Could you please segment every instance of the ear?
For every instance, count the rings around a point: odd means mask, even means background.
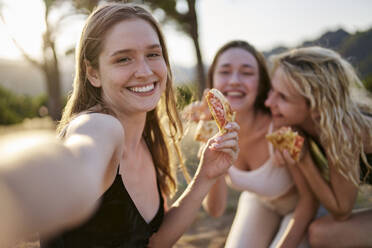
[[[99,76],[98,70],[94,68],[88,60],[85,60],[86,73],[86,77],[87,77],[89,81],[93,86],[98,88],[102,86],[101,83]]]

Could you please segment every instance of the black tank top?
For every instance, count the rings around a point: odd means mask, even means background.
[[[153,219],[148,223],[145,221],[133,202],[122,181],[120,174],[117,174],[113,183],[107,191],[100,197],[101,202],[95,214],[87,221],[83,224],[71,230],[69,230],[48,241],[40,241],[40,248],[135,248],[146,247],[152,234],[158,230],[162,222],[164,215],[164,201],[160,192],[160,188],[158,183],[158,188],[160,200],[158,211]]]

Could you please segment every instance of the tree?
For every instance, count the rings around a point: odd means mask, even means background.
[[[197,15],[196,10],[196,0],[150,0],[147,1],[143,1],[144,3],[154,10],[160,9],[166,13],[164,16],[164,20],[160,21],[167,22],[172,21],[177,24],[180,29],[192,38],[194,44],[196,55],[197,61],[198,89],[198,94],[200,99],[204,90],[206,86],[205,74],[203,60],[199,42],[198,23]],[[177,4],[180,4],[181,2],[185,3],[186,1],[187,5],[187,11],[181,13],[177,8]]]
[[[62,18],[54,24],[50,23],[49,16],[52,9],[58,4],[59,0],[43,0],[45,8],[44,15],[45,27],[45,31],[42,36],[42,54],[41,59],[38,60],[31,57],[23,48],[17,41],[14,37],[10,37],[15,45],[19,50],[25,60],[35,67],[41,71],[45,79],[46,85],[46,89],[48,97],[48,108],[49,114],[53,120],[59,120],[61,116],[62,105],[61,88],[61,78],[58,58],[56,50],[56,39],[55,34],[58,26]],[[6,21],[3,15],[0,12],[0,16],[3,22],[6,24]]]
[[[42,54],[41,59],[38,60],[31,57],[17,41],[14,37],[10,37],[15,45],[21,53],[24,59],[41,71],[45,79],[48,98],[48,110],[49,114],[53,120],[59,120],[61,116],[63,102],[61,90],[61,72],[59,66],[59,56],[56,47],[56,40],[59,28],[63,20],[72,15],[77,14],[89,14],[98,3],[100,0],[73,0],[69,1],[59,0],[42,0],[45,7],[44,15],[45,31],[42,35]],[[66,3],[68,4],[72,4],[73,9],[64,13],[60,13],[60,18],[53,22],[50,19],[51,12]],[[4,7],[3,2],[0,0],[0,18],[6,25],[6,20],[2,14],[2,10]],[[74,49],[70,49],[64,53],[72,52],[70,51]]]

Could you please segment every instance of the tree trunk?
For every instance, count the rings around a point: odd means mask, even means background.
[[[44,43],[43,51],[44,61],[42,69],[45,79],[48,97],[48,110],[49,114],[54,121],[60,120],[62,111],[61,92],[61,80],[57,54],[56,53],[54,42],[49,39],[49,37],[46,37],[47,40]]]
[[[200,49],[198,31],[198,25],[196,12],[195,5],[195,0],[187,0],[189,9],[189,13],[190,27],[189,33],[193,40],[193,41],[195,48],[197,60],[197,67],[198,89],[198,96],[200,100],[203,96],[203,92],[206,86],[206,81],[205,76],[204,67],[201,50]]]
[[[49,65],[45,64],[45,70],[43,71],[46,83],[47,92],[48,96],[48,111],[51,118],[55,121],[57,121],[61,119],[62,106],[61,97],[61,89],[60,77],[58,67],[53,62]]]

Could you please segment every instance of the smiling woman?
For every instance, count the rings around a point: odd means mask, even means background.
[[[159,39],[151,24],[144,20],[131,18],[131,19],[119,23],[109,30],[107,32],[102,50],[102,56],[100,56],[98,62],[99,66],[98,68],[86,60],[88,79],[94,87],[102,87],[102,98],[109,108],[118,114],[122,111],[126,112],[127,114],[132,112],[137,113],[141,111],[150,111],[155,107],[166,87],[167,73],[167,66],[163,57],[163,53]]]
[[[235,160],[238,152],[237,135],[238,125],[233,122],[227,124],[225,133],[209,141],[209,146],[204,150],[197,172],[183,195],[168,209],[166,198],[174,193],[177,184],[171,161],[170,144],[177,146],[182,133],[182,125],[176,109],[172,77],[167,50],[159,25],[150,13],[138,5],[113,3],[100,6],[87,19],[76,53],[76,72],[73,91],[68,101],[58,128],[60,140],[29,147],[27,155],[15,150],[20,159],[8,163],[20,165],[13,174],[0,173],[0,183],[5,182],[6,192],[0,192],[0,199],[12,203],[26,203],[19,208],[25,208],[25,226],[20,217],[14,216],[17,230],[21,226],[29,232],[33,226],[41,233],[41,248],[67,247],[71,248],[92,247],[171,247],[191,224],[201,205],[202,200],[217,178],[226,171]],[[91,208],[97,203],[98,207],[93,216],[81,224],[81,213],[73,211],[81,204]],[[58,174],[47,174],[48,182],[54,184],[49,187],[45,179],[40,182],[42,186],[39,191],[25,194],[39,185],[37,177],[58,167]],[[46,197],[53,193],[65,201],[58,207]],[[21,178],[31,168],[38,168],[32,173],[28,173],[27,180]],[[64,191],[63,182],[70,184],[66,188],[77,191]],[[2,235],[12,234],[5,231],[0,223]],[[71,169],[76,167],[76,173],[71,177]],[[44,170],[37,165],[49,165]],[[57,149],[50,150],[53,143]],[[42,226],[39,222],[52,224]],[[68,166],[60,166],[66,162]],[[10,209],[7,213],[14,214]]]

